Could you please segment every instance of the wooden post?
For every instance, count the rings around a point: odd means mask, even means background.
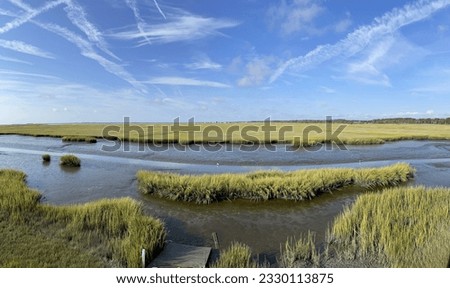
[[[219,241],[218,236],[216,232],[213,232],[212,234],[212,238],[214,242],[214,245],[215,249],[220,249]]]
[[[141,254],[142,264],[142,268],[146,268],[146,250],[144,249],[143,248]]]

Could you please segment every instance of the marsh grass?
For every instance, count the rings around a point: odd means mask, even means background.
[[[250,248],[248,245],[237,242],[233,242],[229,247],[222,251],[221,251],[219,259],[211,267],[218,268],[254,268],[259,266],[252,258],[252,253]]]
[[[330,235],[330,249],[336,256],[346,260],[365,260],[369,262],[375,260],[385,266],[390,267],[447,267],[450,256],[450,189],[446,188],[434,188],[416,187],[412,188],[401,187],[388,189],[380,193],[365,194],[358,197],[355,203],[335,219]]]
[[[43,154],[42,156],[42,160],[45,162],[50,162],[51,160],[51,156],[48,154]]]
[[[93,137],[86,137],[85,140],[86,143],[90,143],[94,144],[92,143],[97,143],[97,139]]]
[[[226,200],[241,199],[260,200],[283,199],[299,201],[312,199],[322,193],[334,191],[339,188],[349,185],[355,184],[368,187],[381,187],[395,185],[404,182],[413,177],[414,169],[406,163],[399,163],[390,166],[379,168],[369,168],[359,169],[345,168],[300,170],[291,172],[273,171],[263,171],[240,174],[229,174],[182,175],[178,174],[147,171],[138,171],[137,176],[139,189],[142,194],[154,194],[166,199],[204,204]]]
[[[25,183],[26,176],[24,173],[6,169],[8,170],[0,170],[0,210],[3,216],[11,219],[15,221],[22,222],[26,221],[26,212],[35,212],[37,204],[41,198],[41,194],[40,193],[25,186],[24,181]]]
[[[0,248],[0,267],[108,267],[112,266],[129,267],[141,267],[141,249],[146,249],[148,262],[154,258],[163,246],[166,233],[162,222],[154,218],[144,215],[141,204],[129,198],[101,200],[86,204],[66,206],[55,206],[40,204],[41,193],[28,188],[25,183],[25,173],[9,170],[0,170],[0,230],[2,237]]]
[[[315,234],[310,232],[297,238],[291,237],[282,245],[278,265],[285,268],[318,267],[393,267],[416,268],[442,268],[449,267],[450,255],[450,188],[428,188],[420,186],[418,187],[408,187],[386,188],[379,192],[374,192],[358,196],[356,202],[335,218],[334,222],[325,235],[326,241],[321,248],[320,253],[316,247]]]
[[[62,139],[63,142],[78,142],[93,143],[97,143],[97,139],[95,137],[75,136],[63,136]]]
[[[312,232],[308,231],[307,237],[301,236],[297,239],[294,237],[289,238],[281,248],[279,263],[281,267],[289,268],[300,267],[320,267],[320,254],[317,250],[315,244],[315,236]]]
[[[64,166],[73,167],[80,167],[81,163],[81,161],[77,156],[69,154],[70,155],[65,155],[61,156],[60,161],[60,165]]]
[[[194,139],[188,139],[186,133],[182,133],[177,137],[170,128],[164,129],[162,124],[133,123],[134,127],[144,131],[144,135],[139,135],[134,131],[125,131],[123,124],[113,124],[117,127],[119,132],[111,132],[107,135],[103,135],[104,128],[112,124],[67,124],[55,125],[38,124],[16,125],[0,125],[0,135],[7,135],[11,134],[41,137],[54,137],[70,139],[77,141],[85,142],[87,137],[91,137],[95,139],[105,138],[111,140],[118,140],[136,142],[152,143],[157,145],[174,143],[183,145],[215,143],[228,144],[285,144],[297,146],[310,146],[324,143],[333,139],[326,139],[326,132],[325,122],[273,122],[272,124],[277,130],[270,133],[271,139],[266,139],[266,135],[262,129],[264,123],[260,122],[214,123],[216,124],[198,123],[200,131],[194,133]],[[344,144],[359,145],[382,144],[389,141],[412,140],[450,140],[450,125],[436,124],[396,124],[362,123],[345,123],[346,127],[338,137]],[[213,125],[224,132],[235,126],[241,131],[248,126],[257,127],[259,131],[247,134],[252,138],[245,137],[239,133],[224,133],[224,137],[212,137],[206,133],[202,133]],[[322,132],[312,134],[306,143],[302,138],[299,142],[297,137],[304,137],[303,131],[312,125],[318,127]],[[285,127],[292,127],[292,131],[279,135],[278,131]],[[335,128],[343,123],[335,123]]]

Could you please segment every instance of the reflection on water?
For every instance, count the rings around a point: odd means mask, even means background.
[[[79,172],[81,168],[79,167],[72,167],[61,165],[60,164],[60,169],[67,173],[75,173]]]
[[[24,171],[28,176],[27,181],[30,187],[39,189],[44,196],[43,201],[54,204],[62,204],[81,203],[107,197],[132,197],[142,202],[147,213],[163,219],[169,231],[169,238],[178,242],[197,245],[212,245],[211,232],[217,232],[222,246],[226,246],[232,241],[236,240],[249,244],[255,252],[273,257],[280,250],[280,244],[290,236],[297,236],[310,230],[317,232],[318,241],[323,240],[325,231],[337,214],[347,205],[352,203],[361,190],[355,186],[330,194],[325,194],[311,201],[295,202],[280,200],[264,202],[238,201],[217,203],[205,206],[188,203],[174,202],[138,193],[135,175],[139,169],[163,171],[173,171],[190,174],[203,173],[241,172],[265,169],[276,169],[289,170],[320,167],[368,167],[386,165],[400,161],[410,162],[417,170],[416,178],[407,185],[450,186],[450,141],[405,141],[373,146],[353,146],[346,150],[339,150],[308,152],[304,151],[286,152],[280,149],[273,153],[261,147],[252,152],[235,149],[231,153],[224,149],[216,152],[203,151],[199,152],[188,151],[181,152],[174,149],[159,152],[147,150],[143,152],[138,152],[138,145],[130,144],[130,152],[117,151],[108,153],[101,151],[102,143],[92,144],[76,143],[72,144],[62,143],[60,139],[16,136],[0,136],[0,168],[11,168]],[[59,157],[67,153],[74,153],[83,160],[80,168],[64,167],[59,166]],[[43,162],[41,157],[44,153],[52,155],[52,159],[50,163]]]

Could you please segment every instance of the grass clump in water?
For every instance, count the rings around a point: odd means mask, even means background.
[[[66,206],[53,206],[40,204],[41,193],[28,188],[25,183],[25,173],[9,170],[0,170],[0,233],[2,237],[0,244],[0,267],[141,267],[141,249],[146,249],[148,261],[152,260],[163,246],[166,233],[162,222],[154,218],[144,215],[141,204],[129,198],[100,200],[95,202],[85,204]]]
[[[330,249],[334,254],[343,259],[375,261],[383,266],[392,267],[447,267],[450,259],[450,188],[434,188],[416,187],[412,188],[402,187],[385,190],[381,193],[374,193],[359,196],[354,204],[335,219],[330,235]]]
[[[43,154],[42,156],[42,160],[45,162],[50,162],[51,160],[51,156],[48,154]]]
[[[91,144],[96,143],[97,143],[97,139],[93,137],[87,137],[83,140],[87,143],[93,143]]]
[[[62,139],[63,142],[80,142],[93,143],[97,143],[97,139],[94,137],[86,136],[63,136]]]
[[[60,159],[60,165],[64,166],[73,167],[80,167],[81,163],[81,161],[77,156],[69,154],[70,155],[63,155]]]
[[[252,253],[250,248],[248,245],[237,242],[234,242],[226,249],[220,252],[220,258],[214,263],[213,268],[254,268],[258,266],[256,262],[252,260]]]
[[[183,175],[171,173],[165,173],[149,171],[138,171],[137,176],[140,191],[145,194],[155,194],[161,197],[173,200],[192,202],[200,204],[208,204],[219,201],[237,199],[265,200],[278,199],[286,199],[298,201],[311,199],[325,192],[330,192],[344,186],[354,184],[371,187],[390,186],[404,182],[413,177],[414,169],[406,163],[400,163],[380,168],[368,168],[360,169],[344,168],[301,170],[289,172],[273,171],[264,171],[241,174],[229,174]]]

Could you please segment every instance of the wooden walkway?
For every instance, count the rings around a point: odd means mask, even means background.
[[[175,243],[167,243],[160,255],[150,263],[149,268],[153,267],[164,268],[204,268],[206,265],[211,252],[211,247],[200,247],[181,244]]]

